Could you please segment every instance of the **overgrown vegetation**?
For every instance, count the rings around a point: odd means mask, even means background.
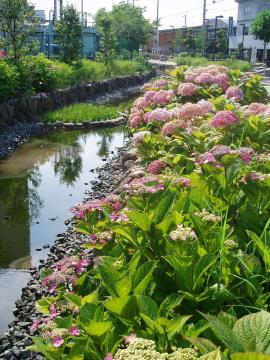
[[[118,116],[119,112],[123,112],[131,107],[132,100],[122,102],[117,105],[106,105],[90,104],[84,103],[71,105],[55,111],[48,113],[44,115],[44,122],[54,122],[58,121],[69,122],[74,122],[72,123],[87,121],[97,121],[110,119],[114,119]]]
[[[107,65],[97,62],[84,59],[71,65],[58,61],[52,61],[48,59],[43,54],[24,57],[15,63],[7,59],[0,59],[0,77],[1,81],[0,86],[0,103],[13,97],[35,93],[40,91],[45,92],[65,87],[89,82],[93,80],[99,80],[113,77],[121,75],[131,75],[146,70],[147,66],[140,60],[117,60]]]
[[[41,284],[51,293],[37,302],[37,307],[44,315],[33,323],[32,331],[37,332],[32,349],[41,352],[48,359],[131,360],[135,359],[170,360],[270,360],[269,270],[270,222],[270,145],[270,105],[266,103],[267,93],[259,76],[215,65],[193,68],[184,66],[171,72],[170,77],[143,85],[144,94],[134,102],[129,119],[129,126],[140,164],[145,167],[144,173],[136,171],[127,179],[120,194],[111,194],[102,199],[90,200],[75,206],[71,211],[77,221],[75,230],[81,234],[82,244],[72,254],[64,258],[42,274]],[[85,249],[94,249],[95,258],[91,262]]]
[[[180,56],[173,59],[176,61],[177,65],[198,66],[206,66],[211,64],[222,65],[220,66],[225,66],[231,69],[237,69],[243,72],[252,70],[252,64],[246,61],[236,60],[231,59],[218,61],[208,60],[207,58],[203,57],[195,56],[197,57],[187,56]]]

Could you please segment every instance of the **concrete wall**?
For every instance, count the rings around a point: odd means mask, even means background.
[[[94,81],[90,83],[72,87],[48,93],[39,93],[35,95],[20,98],[12,100],[6,103],[0,104],[0,128],[20,122],[33,122],[38,121],[40,115],[48,111],[51,111],[69,104],[78,102],[82,102],[87,100],[94,96],[112,92],[112,91],[142,84],[151,79],[155,74],[154,70],[148,72],[130,76],[123,76],[101,81]]]

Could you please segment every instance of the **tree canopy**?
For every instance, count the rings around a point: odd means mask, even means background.
[[[251,30],[253,35],[260,40],[264,41],[266,43],[270,42],[270,11],[268,10],[264,10],[257,15],[256,19],[252,22],[252,26]]]
[[[107,46],[121,53],[121,50],[136,51],[150,39],[154,32],[154,27],[152,23],[144,17],[144,8],[123,2],[119,4],[113,6],[112,11],[107,11],[104,9],[99,10],[96,15],[95,20],[97,29],[100,36],[100,46],[102,51],[109,52],[105,47],[106,39],[111,43]]]
[[[60,19],[56,22],[56,26],[55,30],[57,35],[56,41],[60,46],[60,59],[67,63],[71,63],[76,60],[77,60],[80,55],[81,50],[82,46],[82,27],[79,13],[73,5],[67,5],[63,10]]]
[[[35,13],[33,6],[29,4],[27,0],[0,0],[0,10],[2,26],[2,32],[4,35],[0,40],[0,46],[6,49],[10,57],[17,61],[20,57],[35,49],[36,45],[30,36],[33,36],[39,24],[39,21]]]
[[[99,35],[99,52],[101,56],[101,60],[107,64],[113,58],[116,46],[116,38],[115,34],[113,30],[113,21],[111,12],[108,11],[104,8],[100,8],[96,14],[95,19],[96,28]]]

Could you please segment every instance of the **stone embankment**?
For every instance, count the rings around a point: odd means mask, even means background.
[[[46,112],[77,102],[84,102],[93,99],[93,102],[99,96],[117,91],[121,89],[125,89],[138,86],[146,82],[156,74],[153,70],[148,72],[129,76],[121,76],[106,80],[98,81],[94,81],[90,83],[71,87],[47,93],[40,93],[30,96],[14,99],[0,105],[0,128],[20,122],[26,123],[39,121],[39,117]]]

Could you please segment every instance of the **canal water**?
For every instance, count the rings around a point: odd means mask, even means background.
[[[0,315],[0,333],[7,329],[8,323],[12,321],[15,300],[19,298],[21,293],[21,288],[25,286],[30,276],[28,271],[29,267],[40,265],[39,259],[46,259],[48,251],[45,246],[52,245],[58,233],[65,231],[64,220],[69,217],[69,210],[73,205],[82,200],[84,191],[90,189],[90,182],[96,175],[89,171],[104,164],[103,159],[108,157],[118,147],[123,145],[126,137],[124,128],[114,128],[97,130],[89,132],[76,131],[70,132],[58,132],[50,133],[34,138],[6,160],[0,161]]]

